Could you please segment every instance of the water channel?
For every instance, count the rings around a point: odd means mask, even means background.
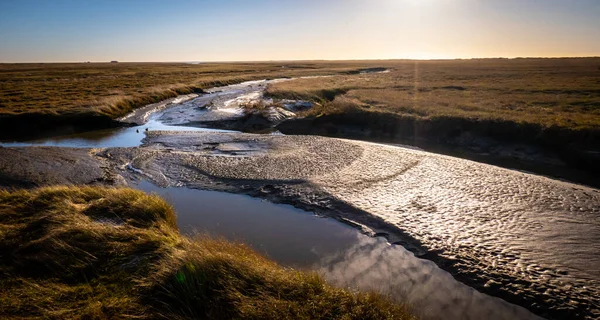
[[[172,187],[160,188],[144,180],[132,186],[162,196],[176,208],[180,228],[184,234],[206,233],[210,235],[246,243],[258,251],[285,266],[317,271],[333,284],[354,289],[378,291],[398,301],[408,303],[419,317],[426,319],[534,319],[539,318],[523,308],[481,293],[457,281],[448,273],[437,267],[433,262],[417,258],[401,246],[389,244],[384,238],[370,237],[347,225],[329,218],[323,218],[288,205],[281,205],[243,195],[212,191]],[[190,108],[197,108],[207,101],[218,97],[224,101],[230,101],[236,97],[252,95],[263,87],[268,81],[256,81],[250,83],[227,87],[156,111],[150,114],[145,124],[124,128],[110,129],[33,141],[1,143],[5,147],[48,146],[83,148],[135,147],[142,145],[146,130],[187,131],[224,131],[173,123],[171,115],[175,112],[186,115]],[[231,110],[195,110],[200,115],[212,112],[236,113]]]

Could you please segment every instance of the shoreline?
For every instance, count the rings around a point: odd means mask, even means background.
[[[11,257],[0,264],[0,284],[4,290],[0,292],[0,317],[13,318],[134,318],[145,319],[168,318],[187,319],[208,318],[270,319],[303,317],[317,318],[324,314],[335,314],[348,319],[415,319],[403,302],[396,303],[376,293],[359,293],[331,286],[315,273],[284,268],[243,244],[207,237],[186,237],[180,233],[175,212],[167,202],[158,196],[127,188],[110,188],[102,186],[54,186],[24,190],[0,191],[0,230],[3,236],[0,252]]]
[[[290,118],[275,122],[266,119],[259,113],[248,113],[244,116],[226,120],[198,122],[208,127],[252,133],[266,133],[276,130],[284,134],[322,136],[372,142],[409,145],[427,151],[494,165],[513,170],[528,172],[552,178],[594,187],[600,187],[600,168],[596,165],[600,160],[600,150],[581,150],[600,146],[600,130],[574,130],[563,128],[542,128],[536,125],[503,121],[468,119],[424,119],[366,112],[361,114],[336,114]],[[142,104],[126,114],[116,118],[94,113],[86,113],[67,115],[35,114],[22,114],[8,117],[0,114],[0,142],[24,142],[41,138],[49,138],[98,130],[143,125],[151,114],[200,97],[220,87],[210,87],[200,93],[180,94],[148,104]],[[234,85],[257,80],[243,80],[225,84]],[[577,142],[566,143],[573,140]]]
[[[483,126],[476,121],[456,120],[466,124],[460,126],[452,125],[452,119],[442,120],[451,124],[435,126],[435,120],[410,118],[396,119],[392,116],[374,116],[369,120],[369,115],[351,118],[358,123],[348,125],[347,120],[339,120],[346,115],[336,115],[295,119],[290,119],[275,127],[284,134],[302,134],[332,137],[362,141],[407,145],[427,151],[494,165],[513,170],[521,171],[594,187],[600,187],[600,168],[596,165],[600,160],[600,152],[586,152],[553,138],[553,136],[569,135],[590,137],[591,142],[586,142],[587,148],[600,147],[600,141],[595,145],[596,140],[600,140],[600,131],[591,131],[575,132],[562,128],[549,129],[550,133],[534,126],[523,130],[536,133],[520,135],[516,133],[511,134],[516,138],[502,135],[503,131],[499,130],[491,135],[479,134],[477,128]],[[378,120],[394,123],[398,123],[394,126],[380,125],[365,125],[365,122]],[[501,127],[506,124],[489,121],[491,127],[496,126]],[[525,138],[520,141],[514,139],[522,136],[534,138]],[[518,123],[509,123],[508,126],[518,126]],[[563,141],[568,139],[563,137]]]
[[[406,158],[426,156],[479,168],[483,165],[462,160],[408,149],[378,146],[363,142],[306,136],[272,136],[241,134],[194,133],[190,132],[167,133],[151,132],[143,147],[129,148],[77,149],[50,147],[0,148],[3,170],[0,181],[9,186],[18,181],[26,182],[25,187],[48,184],[96,184],[125,185],[142,177],[160,186],[178,185],[194,188],[245,194],[283,204],[288,204],[336,219],[373,236],[383,236],[391,243],[401,245],[418,256],[432,261],[464,283],[478,290],[524,307],[543,315],[553,314],[552,319],[561,319],[584,310],[560,311],[559,296],[549,299],[536,284],[502,273],[500,269],[495,276],[490,274],[493,270],[478,267],[483,260],[470,267],[464,267],[477,261],[467,253],[454,252],[452,248],[440,247],[410,233],[421,229],[403,227],[384,219],[368,209],[350,201],[355,197],[346,193],[358,187],[335,183],[321,186],[300,172],[287,176],[287,172],[309,169],[302,165],[298,168],[282,169],[282,165],[313,160],[299,158],[290,162],[277,157],[280,151],[287,158],[290,143],[305,147],[346,150],[347,156],[354,157],[362,152],[347,152],[348,146],[354,145],[402,153],[407,155],[387,157],[385,161],[400,162],[407,166],[407,171],[397,164],[383,167],[402,169],[401,177],[408,177],[417,168]],[[586,194],[595,195],[598,190],[498,168],[489,170],[499,170],[518,179],[533,179],[539,183],[552,185],[568,190],[572,188],[583,189]],[[255,171],[252,163],[260,161],[260,167],[269,168],[268,172]],[[361,188],[387,181],[376,178],[373,182],[366,181]],[[356,162],[342,159],[326,167],[338,168],[341,163]],[[261,148],[274,149],[272,156],[265,158]],[[377,174],[393,180],[396,175],[382,172]],[[275,157],[269,163],[280,165],[272,168],[263,161]],[[252,178],[256,174],[270,178]],[[379,155],[378,151],[367,153],[373,156]],[[330,147],[324,146],[318,141],[327,142]],[[555,273],[559,279],[565,275]],[[336,195],[340,187],[341,197]],[[318,167],[310,170],[322,170]]]

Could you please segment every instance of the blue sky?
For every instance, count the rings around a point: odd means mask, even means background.
[[[194,0],[113,0],[0,0],[0,62],[118,61],[213,61],[256,60],[430,58],[509,57],[526,56],[600,56],[600,0],[305,0],[301,1],[283,0]]]

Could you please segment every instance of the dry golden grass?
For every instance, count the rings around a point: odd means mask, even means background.
[[[362,68],[377,66],[377,62],[342,62],[286,62],[264,63],[217,63],[195,64],[173,63],[147,63],[37,64],[0,64],[0,115],[37,114],[50,114],[54,115],[88,113],[107,115],[114,118],[124,115],[136,107],[178,95],[192,92],[211,87],[257,79],[345,73]]]
[[[545,127],[556,126],[574,129],[600,129],[600,58],[585,58],[581,59],[508,59],[449,61],[412,61],[396,62],[389,73],[347,75],[323,78],[300,79],[271,85],[267,90],[270,95],[276,97],[315,100],[323,103],[323,108],[315,109],[312,115],[346,112],[349,107],[355,111],[391,113],[399,115],[425,118],[440,117],[453,117],[465,119],[504,120],[520,123],[538,124]]]
[[[283,268],[259,255],[244,245],[206,238],[191,240],[178,235],[173,209],[161,199],[136,190],[89,187],[47,187],[33,190],[0,191],[0,318],[87,319],[113,319],[118,318],[157,319],[411,319],[405,308],[374,294],[358,294],[330,287],[318,275]]]

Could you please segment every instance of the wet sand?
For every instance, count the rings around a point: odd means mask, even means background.
[[[432,260],[464,282],[482,291],[498,296],[552,318],[597,318],[600,292],[600,257],[597,247],[600,230],[600,192],[595,189],[460,159],[404,148],[354,141],[308,136],[271,136],[243,134],[168,133],[151,132],[141,148],[108,149],[97,155],[113,164],[125,178],[132,180],[143,178],[162,186],[181,186],[244,193],[311,210],[356,226],[371,234],[385,235],[390,242],[401,244],[419,256]]]
[[[125,180],[113,170],[107,162],[92,156],[99,150],[91,149],[84,149],[49,147],[38,147],[8,148],[0,147],[0,188],[28,188],[40,186],[55,185],[98,184],[107,185],[126,185]]]
[[[161,186],[179,186],[242,193],[269,199],[278,203],[286,203],[337,219],[372,235],[383,235],[392,243],[401,244],[419,256],[433,261],[463,282],[481,291],[520,305],[549,318],[594,318],[598,317],[600,256],[598,250],[600,190],[460,159],[405,148],[355,141],[309,136],[277,136],[230,133],[176,132],[150,132],[141,147],[96,149],[50,148],[46,147],[0,148],[1,183],[7,186],[19,180],[25,186],[48,184],[90,183],[117,184],[148,179]]]
[[[177,213],[177,222],[182,233],[194,236],[196,232],[233,241],[241,241],[273,260],[287,267],[318,272],[330,283],[340,287],[383,293],[399,303],[407,303],[412,313],[422,320],[448,320],[485,319],[490,320],[541,319],[523,308],[481,293],[453,279],[451,275],[437,267],[433,262],[417,258],[400,245],[390,245],[383,237],[370,237],[349,226],[329,218],[316,216],[310,212],[304,211],[288,205],[275,204],[261,199],[238,194],[176,187],[162,188],[155,186],[144,180],[136,186],[142,190],[158,194],[173,205]]]

